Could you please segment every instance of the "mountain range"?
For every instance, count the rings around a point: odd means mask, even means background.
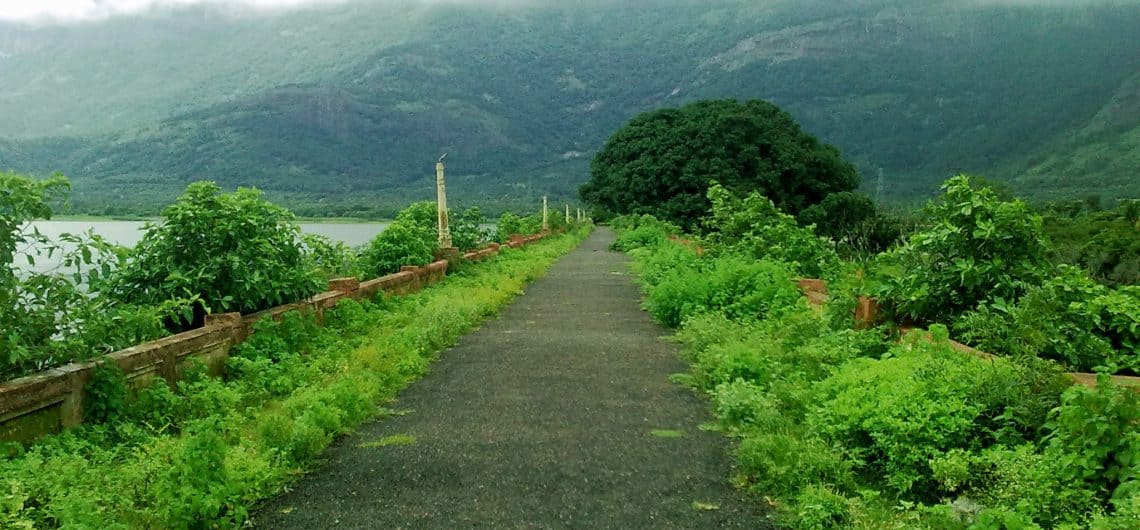
[[[143,14],[72,23],[0,23],[0,168],[44,176],[58,170],[73,179],[73,208],[90,213],[149,213],[168,202],[190,181],[210,178],[226,187],[255,186],[302,213],[329,215],[386,215],[412,200],[432,198],[435,159],[447,152],[449,195],[459,204],[496,209],[532,209],[542,195],[567,203],[587,176],[589,159],[618,127],[638,112],[708,98],[767,99],[789,111],[808,131],[839,148],[862,172],[864,190],[883,202],[910,202],[930,196],[945,178],[963,171],[1007,181],[1015,191],[1040,200],[1099,194],[1106,199],[1140,196],[1140,1],[901,0],[772,0],[466,1],[360,0],[333,5],[271,12],[237,12],[207,5],[156,8]]]

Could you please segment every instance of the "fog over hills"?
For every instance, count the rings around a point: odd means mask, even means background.
[[[889,0],[580,2],[508,1],[421,2],[397,0],[273,4],[274,0],[127,1],[84,14],[0,14],[0,168],[43,174],[58,170],[74,179],[76,206],[99,212],[164,204],[189,181],[207,177],[228,186],[255,185],[292,205],[357,210],[393,207],[431,194],[431,162],[448,151],[450,187],[459,202],[513,208],[545,193],[568,199],[585,179],[588,159],[609,134],[637,112],[701,98],[764,98],[783,106],[822,140],[837,145],[864,173],[864,189],[883,200],[911,200],[928,195],[953,172],[968,171],[1011,180],[1016,189],[1040,198],[1098,193],[1108,198],[1140,194],[1140,2],[912,1]]]

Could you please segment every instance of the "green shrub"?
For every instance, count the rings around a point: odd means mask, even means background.
[[[156,500],[159,516],[169,528],[210,528],[225,520],[232,524],[246,518],[246,511],[237,503],[238,497],[228,486],[226,459],[227,446],[221,434],[223,428],[216,422],[206,422],[195,427],[178,449],[170,455],[169,466],[159,474],[150,492]]]
[[[498,220],[496,227],[496,240],[500,243],[507,243],[513,234],[521,234],[521,218],[510,212],[504,212]]]
[[[795,527],[804,530],[821,530],[837,528],[847,528],[850,521],[851,501],[831,488],[815,484],[811,484],[804,488],[795,498],[794,506],[795,514]]]
[[[919,340],[892,349],[893,356],[878,360],[864,358],[850,361],[818,386],[820,405],[808,418],[814,429],[850,450],[868,472],[883,476],[886,484],[899,493],[933,500],[940,487],[930,467],[930,461],[956,449],[974,452],[1000,441],[1014,443],[1027,441],[1026,433],[1040,428],[1031,417],[1017,417],[1020,404],[1042,389],[1012,387],[1019,378],[1018,371],[1009,363],[965,356],[943,344],[931,344]],[[1035,398],[1056,401],[1057,394]]]
[[[421,266],[432,262],[437,245],[434,232],[430,232],[410,222],[397,220],[375,237],[363,251],[360,260],[364,274],[371,278],[383,276],[398,271],[404,266]]]
[[[708,232],[709,250],[716,255],[739,254],[756,259],[780,261],[790,264],[795,273],[805,277],[820,278],[830,276],[839,263],[839,259],[830,243],[814,233],[812,229],[798,226],[794,218],[778,210],[772,201],[756,193],[752,193],[741,199],[719,185],[714,184],[708,191],[708,197],[712,204],[711,216],[705,220],[704,225]]]
[[[785,264],[766,261],[757,261],[731,256],[702,261],[696,268],[676,269],[650,289],[646,307],[657,319],[667,326],[676,327],[687,318],[704,312],[720,311],[732,319],[756,319],[794,307],[801,302],[801,296]]]
[[[954,327],[962,339],[986,351],[1011,355],[1036,355],[1058,361],[1075,370],[1088,371],[1098,367],[1123,368],[1140,373],[1140,287],[1109,288],[1095,282],[1075,267],[1061,266],[1057,277],[1028,291],[1016,305],[999,302],[986,304],[960,318]]]
[[[793,495],[802,488],[825,484],[835,487],[849,487],[853,482],[852,466],[840,449],[816,437],[795,431],[767,431],[755,429],[746,431],[742,435],[737,453],[742,482],[749,485],[750,490],[762,494]]]
[[[99,289],[121,263],[125,249],[111,244],[89,231],[85,234],[63,234],[55,241],[40,233],[29,222],[52,217],[52,204],[65,198],[70,185],[61,175],[42,181],[0,171],[0,331],[0,379],[8,379],[71,362],[82,360],[162,336],[167,333],[164,319],[187,309],[186,305],[170,304],[147,306],[119,304],[104,298],[90,296],[90,291]],[[21,264],[33,265],[45,256],[60,262],[60,267],[50,272],[37,272],[16,266],[17,253]]]
[[[667,240],[669,234],[665,232],[662,228],[654,226],[640,226],[631,230],[621,233],[611,246],[612,250],[627,251],[640,248],[651,248],[660,244]]]
[[[1082,482],[1103,500],[1118,502],[1140,494],[1140,435],[1135,427],[1140,420],[1140,397],[1132,389],[1114,384],[1108,376],[1100,376],[1095,390],[1076,385],[1066,392],[1049,425],[1051,430],[1045,455],[1057,462],[1061,478]]]
[[[891,253],[901,272],[886,285],[882,294],[889,307],[903,320],[922,323],[946,322],[986,301],[1016,300],[1031,287],[1040,283],[1052,271],[1047,259],[1049,246],[1042,230],[1042,220],[1020,201],[1002,202],[991,189],[971,187],[971,177],[959,176],[949,180],[942,186],[943,196],[927,205],[925,212],[929,219],[929,227],[909,236],[905,244]]]
[[[313,271],[317,278],[326,281],[330,279],[342,277],[361,277],[359,258],[356,250],[341,241],[334,241],[325,236],[305,233],[301,236],[305,252],[306,266]]]
[[[249,313],[302,299],[319,291],[320,283],[307,265],[300,237],[300,229],[292,213],[263,199],[257,190],[241,189],[233,193],[223,193],[213,182],[198,182],[188,186],[184,194],[163,212],[163,224],[150,224],[124,267],[116,272],[102,294],[124,303],[158,306],[170,300],[197,299],[205,306],[196,308],[193,323],[200,322],[205,311],[216,312],[237,311]],[[180,317],[177,324],[184,327],[192,323]]]
[[[450,218],[450,229],[453,245],[461,251],[469,251],[477,248],[490,239],[491,234],[482,226],[486,223],[486,218],[477,206],[463,210],[463,214]]]
[[[125,376],[122,370],[112,362],[103,362],[98,364],[93,368],[90,378],[84,388],[85,397],[83,403],[85,421],[93,423],[101,423],[117,419],[126,411],[129,392]]]

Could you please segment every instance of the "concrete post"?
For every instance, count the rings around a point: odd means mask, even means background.
[[[548,203],[547,198],[545,195],[543,198],[543,207],[542,226],[542,230],[545,231],[549,230],[548,213]]]
[[[445,187],[443,158],[447,155],[442,155],[436,165],[437,203],[438,227],[438,244],[440,248],[448,248],[452,247],[452,241],[449,229],[449,225]]]

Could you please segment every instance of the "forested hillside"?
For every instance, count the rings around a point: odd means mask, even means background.
[[[863,188],[883,200],[908,200],[932,194],[938,182],[961,170],[1012,180],[1015,190],[1045,197],[1102,193],[1106,199],[1140,194],[1133,170],[1140,122],[1136,108],[1140,49],[1140,2],[935,2],[819,1],[587,2],[568,5],[539,2],[433,4],[381,1],[271,14],[227,14],[208,8],[177,9],[83,25],[38,27],[0,25],[0,168],[45,174],[60,169],[75,181],[74,203],[83,210],[111,212],[161,204],[193,179],[212,178],[226,186],[257,185],[304,213],[375,213],[431,194],[431,162],[448,151],[450,189],[457,200],[512,207],[546,193],[568,199],[586,178],[587,161],[618,126],[641,111],[703,98],[764,98],[788,110],[808,131],[841,148],[863,173]]]

